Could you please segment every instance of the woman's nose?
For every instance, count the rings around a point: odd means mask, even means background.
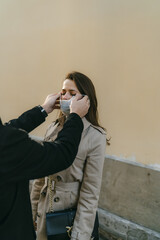
[[[70,93],[68,92],[66,92],[63,96],[64,101],[65,100],[69,100],[71,97]]]

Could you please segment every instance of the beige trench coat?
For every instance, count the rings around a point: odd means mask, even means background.
[[[54,190],[53,193],[53,210],[56,211],[70,208],[78,206],[72,230],[71,240],[90,240],[94,224],[98,202],[101,184],[103,166],[106,146],[106,136],[105,132],[102,128],[94,126],[85,119],[87,118],[83,118],[84,128],[78,152],[74,163],[67,169],[51,176],[53,180],[52,185]],[[33,184],[31,195],[31,199],[33,214],[33,219],[35,220],[37,214],[37,240],[47,240],[46,231],[46,223],[45,216],[49,209],[49,196],[48,177],[35,180]],[[57,135],[60,130],[60,125],[52,123],[47,130],[45,139],[48,141],[54,141]]]

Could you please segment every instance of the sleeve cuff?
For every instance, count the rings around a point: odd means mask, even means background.
[[[43,116],[46,118],[48,115],[44,108],[42,106],[38,105],[37,107],[39,108]]]

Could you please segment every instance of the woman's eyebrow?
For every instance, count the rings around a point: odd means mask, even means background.
[[[72,89],[68,90],[72,92],[73,91],[78,91],[74,89]]]
[[[77,92],[77,90],[73,89],[68,89],[69,92],[73,92],[73,91]],[[62,90],[63,91],[67,91],[64,87]]]

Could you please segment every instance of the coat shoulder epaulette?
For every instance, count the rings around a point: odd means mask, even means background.
[[[98,126],[95,126],[91,124],[91,126],[102,134],[106,135],[106,133],[104,129]]]

